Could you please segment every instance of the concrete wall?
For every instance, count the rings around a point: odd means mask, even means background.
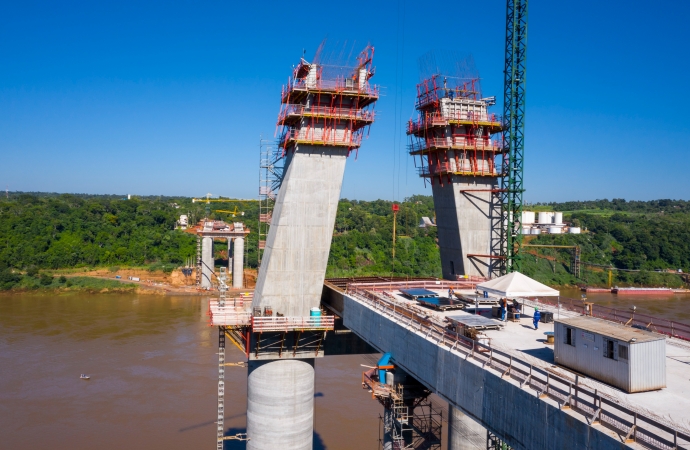
[[[272,306],[273,311],[288,316],[308,316],[310,308],[319,306],[323,285],[347,155],[347,149],[325,147],[299,146],[298,151],[288,157],[284,177],[275,206],[255,290],[253,306]]]
[[[209,237],[204,237],[202,240],[202,265],[201,288],[208,288],[212,287],[212,283],[214,267],[213,248],[213,239]]]
[[[448,410],[448,450],[486,450],[487,446],[487,430],[459,409],[449,405]]]
[[[465,360],[463,356],[440,347],[424,337],[403,327],[345,295],[344,300],[343,320],[346,326],[379,350],[392,352],[395,363],[455,407],[460,409],[484,427],[492,431],[514,449],[525,450],[550,450],[554,449],[575,450],[608,450],[630,448],[600,427],[591,427],[570,412],[559,410],[555,402],[538,398],[534,391],[520,388],[518,384],[482,368],[475,360]]]
[[[452,183],[445,182],[442,187],[436,179],[432,188],[436,215],[437,229],[442,266],[443,277],[447,279],[456,279],[457,275],[489,276],[488,258],[467,258],[466,254],[478,254],[485,255],[490,254],[491,232],[490,209],[492,196],[492,192],[472,192],[460,193],[465,189],[492,189],[495,179],[484,177],[453,176]]]

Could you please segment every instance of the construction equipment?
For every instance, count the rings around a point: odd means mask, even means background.
[[[214,210],[214,212],[226,213],[232,215],[232,217],[236,217],[238,214],[242,216],[244,216],[244,211],[239,211],[238,207],[236,205],[235,208],[232,210]]]
[[[499,249],[503,257],[501,270],[503,274],[520,270],[520,251],[522,244],[522,212],[524,187],[523,180],[525,94],[528,0],[507,0],[504,84],[504,143],[508,150],[504,156],[500,196],[501,218],[500,225],[501,229]]]

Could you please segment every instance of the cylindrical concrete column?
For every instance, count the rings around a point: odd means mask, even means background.
[[[448,404],[448,450],[486,450],[486,429],[465,414],[460,410]]]
[[[244,242],[244,238],[237,237],[239,238],[234,238],[233,268],[233,288],[238,289],[243,288],[243,270]]]
[[[249,361],[248,368],[247,421],[247,450],[311,450],[313,446],[314,375],[314,358],[304,360],[285,360]]]
[[[209,237],[204,237],[202,241],[202,265],[201,288],[212,288],[212,280],[214,267],[213,248],[213,239]]]
[[[232,246],[232,238],[228,238],[227,244],[228,244],[227,252],[228,258],[228,274],[232,274],[233,272],[233,267]]]

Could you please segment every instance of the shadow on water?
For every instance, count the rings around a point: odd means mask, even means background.
[[[178,432],[184,432],[203,427],[212,425],[218,423],[215,421],[209,421],[207,422],[200,423],[198,424],[192,425],[179,429]],[[243,414],[239,414],[232,416],[226,416],[225,419],[226,421],[232,419],[240,417],[246,416],[246,413],[241,413]]]
[[[232,440],[226,440],[224,443],[223,450],[245,450],[247,446],[246,441]],[[318,433],[314,433],[313,442],[313,450],[328,450],[322,439]],[[225,436],[234,436],[240,433],[246,433],[246,428],[231,428],[226,431]]]

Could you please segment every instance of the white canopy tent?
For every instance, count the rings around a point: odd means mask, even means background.
[[[560,296],[559,291],[551,288],[518,272],[511,273],[488,281],[477,285],[477,291],[481,292],[483,291],[503,297],[515,298],[516,297],[531,297]]]

